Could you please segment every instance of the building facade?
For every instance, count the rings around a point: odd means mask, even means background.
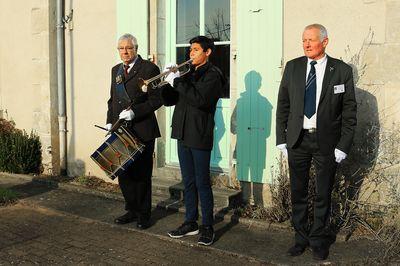
[[[304,26],[319,22],[327,27],[330,40],[327,51],[330,56],[340,58],[354,67],[357,98],[360,112],[356,143],[361,143],[366,129],[378,126],[380,131],[397,129],[399,118],[398,106],[400,79],[397,61],[400,57],[400,0],[374,0],[338,1],[250,0],[112,0],[99,3],[94,0],[75,1],[64,0],[65,74],[67,118],[67,169],[70,176],[91,175],[106,178],[104,174],[90,158],[91,153],[97,149],[104,140],[104,132],[93,126],[105,124],[111,72],[111,67],[119,62],[116,44],[119,35],[129,32],[138,38],[140,56],[154,61],[162,70],[167,62],[181,63],[187,59],[188,41],[192,36],[205,35],[215,39],[216,50],[210,61],[220,67],[230,81],[230,92],[219,102],[215,118],[215,139],[211,162],[216,182],[221,179],[223,185],[234,186],[240,181],[249,198],[265,195],[258,202],[268,205],[268,188],[279,173],[280,155],[275,147],[275,113],[278,88],[285,61],[303,55],[301,37]],[[56,33],[56,1],[46,0],[10,1],[0,1],[0,33],[3,38],[0,44],[0,116],[14,120],[18,128],[36,131],[42,140],[45,174],[59,174],[59,152]],[[157,140],[156,159],[158,169],[179,167],[176,150],[176,142],[170,138],[172,108],[161,107],[156,113],[163,136]],[[180,178],[174,175],[165,178]]]

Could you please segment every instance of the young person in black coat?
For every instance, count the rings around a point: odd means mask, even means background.
[[[143,59],[137,53],[138,44],[136,38],[128,33],[119,38],[118,43],[118,50],[122,63],[118,64],[112,68],[110,96],[108,102],[107,123],[106,127],[109,131],[112,125],[119,119],[123,119],[129,130],[145,144],[145,148],[143,152],[133,164],[122,175],[118,177],[119,184],[126,203],[125,208],[127,212],[113,221],[118,224],[126,224],[137,220],[137,227],[144,230],[150,226],[152,184],[151,180],[153,165],[153,156],[155,139],[160,136],[160,132],[154,112],[162,105],[158,90],[150,88],[145,93],[138,85],[139,78],[148,79],[157,75],[160,73],[159,68],[151,62]]]
[[[199,233],[198,221],[198,197],[200,198],[202,215],[202,229],[198,243],[204,245],[211,245],[214,240],[213,224],[214,220],[213,213],[214,202],[210,179],[210,165],[211,151],[213,147],[214,116],[217,103],[222,94],[222,90],[225,80],[220,70],[208,61],[209,57],[214,49],[213,41],[204,36],[198,36],[190,40],[190,57],[193,61],[191,69],[189,73],[179,78],[179,72],[169,74],[166,79],[170,84],[163,86],[161,94],[165,105],[169,106],[175,105],[172,121],[172,138],[177,139],[179,161],[185,189],[184,198],[186,213],[184,223],[175,230],[168,232],[169,237],[178,238],[189,235],[195,235]]]

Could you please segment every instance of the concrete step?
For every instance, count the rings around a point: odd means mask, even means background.
[[[217,188],[231,188],[235,186],[232,183],[231,176],[230,178],[229,173],[225,172],[220,169],[213,169],[210,171],[212,187]],[[169,166],[165,166],[167,167],[163,167],[155,168],[153,171],[153,176],[168,179],[177,181],[181,181],[181,174],[180,169],[179,167]]]
[[[175,209],[180,211],[184,211],[183,199],[184,187],[183,182],[171,179],[158,177],[153,177],[152,186],[153,191],[153,196],[154,200],[158,201],[157,206],[169,209]],[[215,207],[215,211],[219,211],[225,208],[237,206],[240,202],[241,198],[241,192],[236,190],[225,188],[217,188],[213,187],[214,203]]]

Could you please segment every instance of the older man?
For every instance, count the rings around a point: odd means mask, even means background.
[[[297,256],[302,254],[308,245],[312,247],[314,259],[323,260],[329,256],[329,247],[332,242],[329,236],[329,218],[331,202],[331,196],[337,165],[345,158],[350,149],[356,124],[356,104],[352,72],[351,67],[339,60],[326,55],[325,50],[328,44],[328,36],[325,27],[319,24],[312,24],[305,28],[302,36],[304,56],[292,60],[287,63],[280,86],[277,106],[276,123],[277,146],[285,156],[288,155],[291,189],[292,211],[292,221],[295,231],[295,245],[288,250],[289,256]],[[316,194],[314,204],[314,217],[311,228],[308,228],[308,222],[307,205],[309,173],[312,160],[316,169]]]
[[[119,184],[126,203],[125,208],[127,212],[123,215],[115,219],[115,223],[120,224],[125,224],[137,220],[137,227],[140,229],[146,229],[151,225],[150,221],[151,205],[151,183],[155,138],[159,137],[160,133],[154,111],[158,109],[162,104],[160,99],[156,90],[150,89],[146,92],[142,91],[138,84],[139,78],[146,79],[156,76],[160,73],[159,68],[151,62],[143,59],[137,53],[138,46],[136,38],[128,33],[119,38],[117,47],[122,63],[116,65],[112,68],[111,77],[110,99],[108,101],[107,123],[106,128],[109,130],[114,123],[119,119],[125,120],[125,123],[135,136],[139,138],[145,145],[145,149],[138,159],[126,170],[124,174],[118,177]]]

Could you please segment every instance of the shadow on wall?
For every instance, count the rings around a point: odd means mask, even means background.
[[[222,158],[221,150],[220,148],[221,144],[220,143],[223,138],[224,134],[226,130],[222,109],[221,107],[217,107],[216,110],[214,118],[215,122],[214,135],[214,141],[212,155],[211,161],[211,165],[213,169],[219,172],[223,172],[223,169],[219,167],[219,163],[221,162]]]
[[[80,176],[84,176],[86,173],[86,168],[85,163],[84,161],[80,159],[77,159],[70,163],[68,163],[68,176],[75,177]]]
[[[236,171],[237,177],[241,184],[244,200],[254,201],[255,204],[263,206],[263,175],[267,154],[266,139],[271,135],[272,109],[273,107],[266,97],[262,96],[259,91],[262,85],[262,77],[257,71],[253,70],[247,73],[244,80],[245,86],[245,90],[240,95],[231,117],[231,132],[236,135],[236,145],[234,151],[233,158],[236,163]]]
[[[373,169],[377,161],[380,143],[380,124],[378,110],[377,98],[369,92],[357,86],[360,76],[358,71],[359,67],[351,63],[350,64],[353,70],[354,82],[356,84],[355,91],[357,103],[357,124],[352,147],[348,157],[338,170],[338,176],[344,178],[347,190],[347,197],[350,199],[357,199],[365,178],[367,178]]]

